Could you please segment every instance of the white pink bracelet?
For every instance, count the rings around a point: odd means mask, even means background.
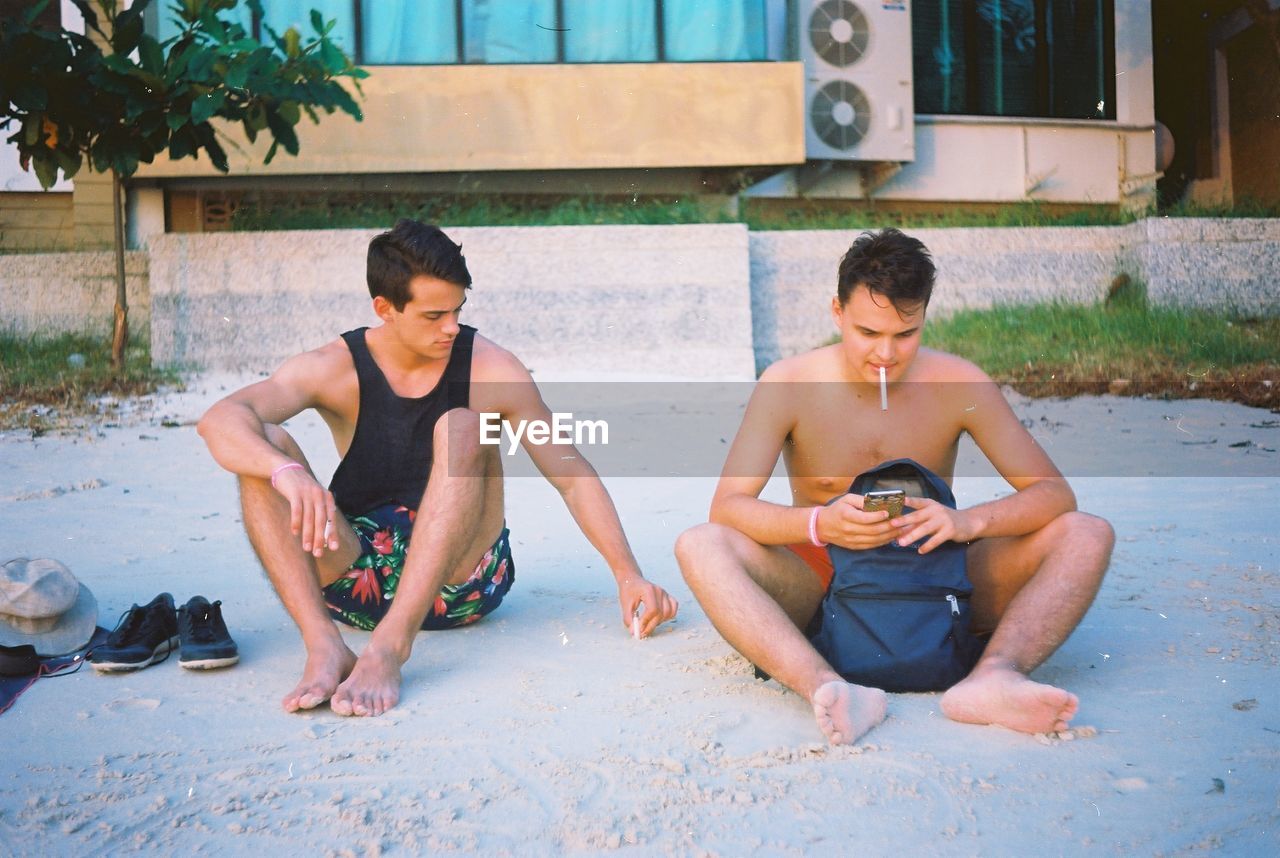
[[[272,488],[276,488],[276,481],[278,476],[285,471],[293,469],[304,469],[303,465],[297,462],[289,462],[279,466],[273,470],[270,476],[270,483]]]
[[[827,543],[822,542],[819,538],[817,532],[817,522],[818,516],[822,508],[821,506],[815,506],[810,513],[808,524],[808,531],[810,542],[817,547],[826,547]]]

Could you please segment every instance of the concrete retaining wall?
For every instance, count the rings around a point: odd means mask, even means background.
[[[668,374],[686,377],[751,378],[754,366],[749,305],[748,231],[741,223],[724,225],[477,228],[449,228],[450,237],[461,243],[474,281],[463,318],[535,369],[565,374],[619,373]],[[365,284],[365,253],[375,230],[166,235],[152,241],[153,360],[159,363],[235,369],[271,369],[290,354],[320,345],[345,329],[376,323]]]
[[[1118,270],[1118,259],[1137,226],[1115,227],[1012,229],[922,229],[909,231],[931,250],[938,272],[931,312],[940,316],[960,308],[1060,300],[1083,303],[1099,299]],[[823,231],[754,232],[751,236],[752,313],[758,371],[778,359],[815,347],[837,333],[829,308],[836,293],[838,264],[860,231]]]
[[[0,329],[19,335],[73,333],[108,335],[112,326],[116,290],[115,257],[111,251],[102,252],[49,253],[0,255]],[[126,283],[130,328],[137,333],[145,331],[150,321],[150,296],[148,284],[148,255],[141,251],[129,251],[125,256]]]
[[[447,230],[462,245],[475,281],[464,318],[534,368],[561,376],[630,373],[648,376],[747,378],[774,360],[820,345],[835,332],[828,312],[840,258],[857,235],[856,231],[748,232],[742,224],[719,225],[459,228]],[[154,238],[148,250],[128,254],[132,326],[141,331],[150,320],[153,361],[194,368],[269,370],[290,354],[320,345],[347,328],[376,323],[364,283],[364,259],[373,229],[258,233],[174,234]],[[1098,301],[1119,272],[1144,282],[1154,303],[1223,308],[1256,315],[1280,315],[1280,219],[1150,219],[1119,227],[914,230],[933,253],[940,272],[932,312],[942,315],[960,308],[1051,300]],[[114,270],[110,252],[0,256],[0,321],[18,333],[103,332],[110,326]]]
[[[1248,315],[1280,315],[1280,219],[1214,219],[1152,218],[1135,225],[1145,227],[1145,241],[1132,249],[1150,297],[1155,303],[1205,308],[1229,309]]]
[[[1056,300],[1085,303],[1102,299],[1116,275],[1123,273],[1146,284],[1150,299],[1157,304],[1226,309],[1257,315],[1280,315],[1280,219],[1188,219],[1154,218],[1114,227],[928,229],[910,230],[931,249],[939,273],[930,312],[941,316],[958,309]],[[752,318],[757,370],[826,341],[836,332],[829,307],[835,293],[838,263],[859,231],[780,231],[751,233]]]

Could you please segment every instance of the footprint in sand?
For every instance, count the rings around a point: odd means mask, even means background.
[[[147,711],[155,710],[161,703],[159,699],[139,697],[130,697],[126,698],[119,698],[104,704],[103,708],[112,712]]]

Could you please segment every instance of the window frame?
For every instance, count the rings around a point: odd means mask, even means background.
[[[979,0],[960,0],[963,38],[964,77],[959,83],[964,102],[962,108],[948,112],[916,109],[916,116],[941,121],[970,117],[985,121],[1005,121],[1020,123],[1043,120],[1051,123],[1076,122],[1092,125],[1117,122],[1119,114],[1117,102],[1116,71],[1115,0],[1097,0],[1101,44],[1097,61],[1097,83],[1104,109],[1101,116],[1055,114],[1053,110],[1054,90],[1050,11],[1053,0],[1033,0],[1035,39],[1033,72],[1035,77],[1033,112],[981,112],[975,109],[982,103],[987,89],[1000,90],[995,81],[984,80],[980,73]],[[914,57],[917,40],[923,33],[913,17],[913,79],[917,84],[928,77],[917,69]],[[945,4],[949,0],[934,0]]]

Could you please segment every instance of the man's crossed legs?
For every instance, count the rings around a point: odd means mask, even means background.
[[[1094,600],[1109,561],[1115,535],[1107,522],[1093,516],[1073,511],[1058,517],[1037,532],[1025,536],[983,539],[968,549],[968,573],[974,587],[972,606],[974,631],[993,631],[984,653],[970,675],[942,695],[941,709],[952,720],[978,724],[996,724],[1029,733],[1063,730],[1079,708],[1075,694],[1030,680],[1028,675],[1065,641]],[[844,682],[802,634],[824,596],[824,583],[795,553],[783,546],[763,546],[731,527],[704,523],[679,536],[675,552],[686,580],[718,632],[747,659],[810,702],[820,728],[833,744],[851,743],[884,719],[886,711],[885,692]]]
[[[239,481],[244,522],[252,544],[284,606],[300,630],[307,656],[301,681],[281,702],[287,711],[312,708],[330,699],[333,711],[345,715],[380,715],[398,702],[402,666],[411,653],[413,642],[444,584],[464,584],[503,530],[502,477],[495,447],[480,446],[479,415],[466,409],[454,409],[438,420],[433,439],[433,464],[427,487],[413,525],[407,556],[393,598],[359,658],[347,647],[328,610],[323,589],[342,577],[362,552],[361,541],[344,516],[338,514],[332,522],[340,547],[317,556],[304,550],[291,528],[290,504],[264,479],[241,477]],[[268,426],[268,441],[310,470],[310,466],[294,439],[280,426]]]

